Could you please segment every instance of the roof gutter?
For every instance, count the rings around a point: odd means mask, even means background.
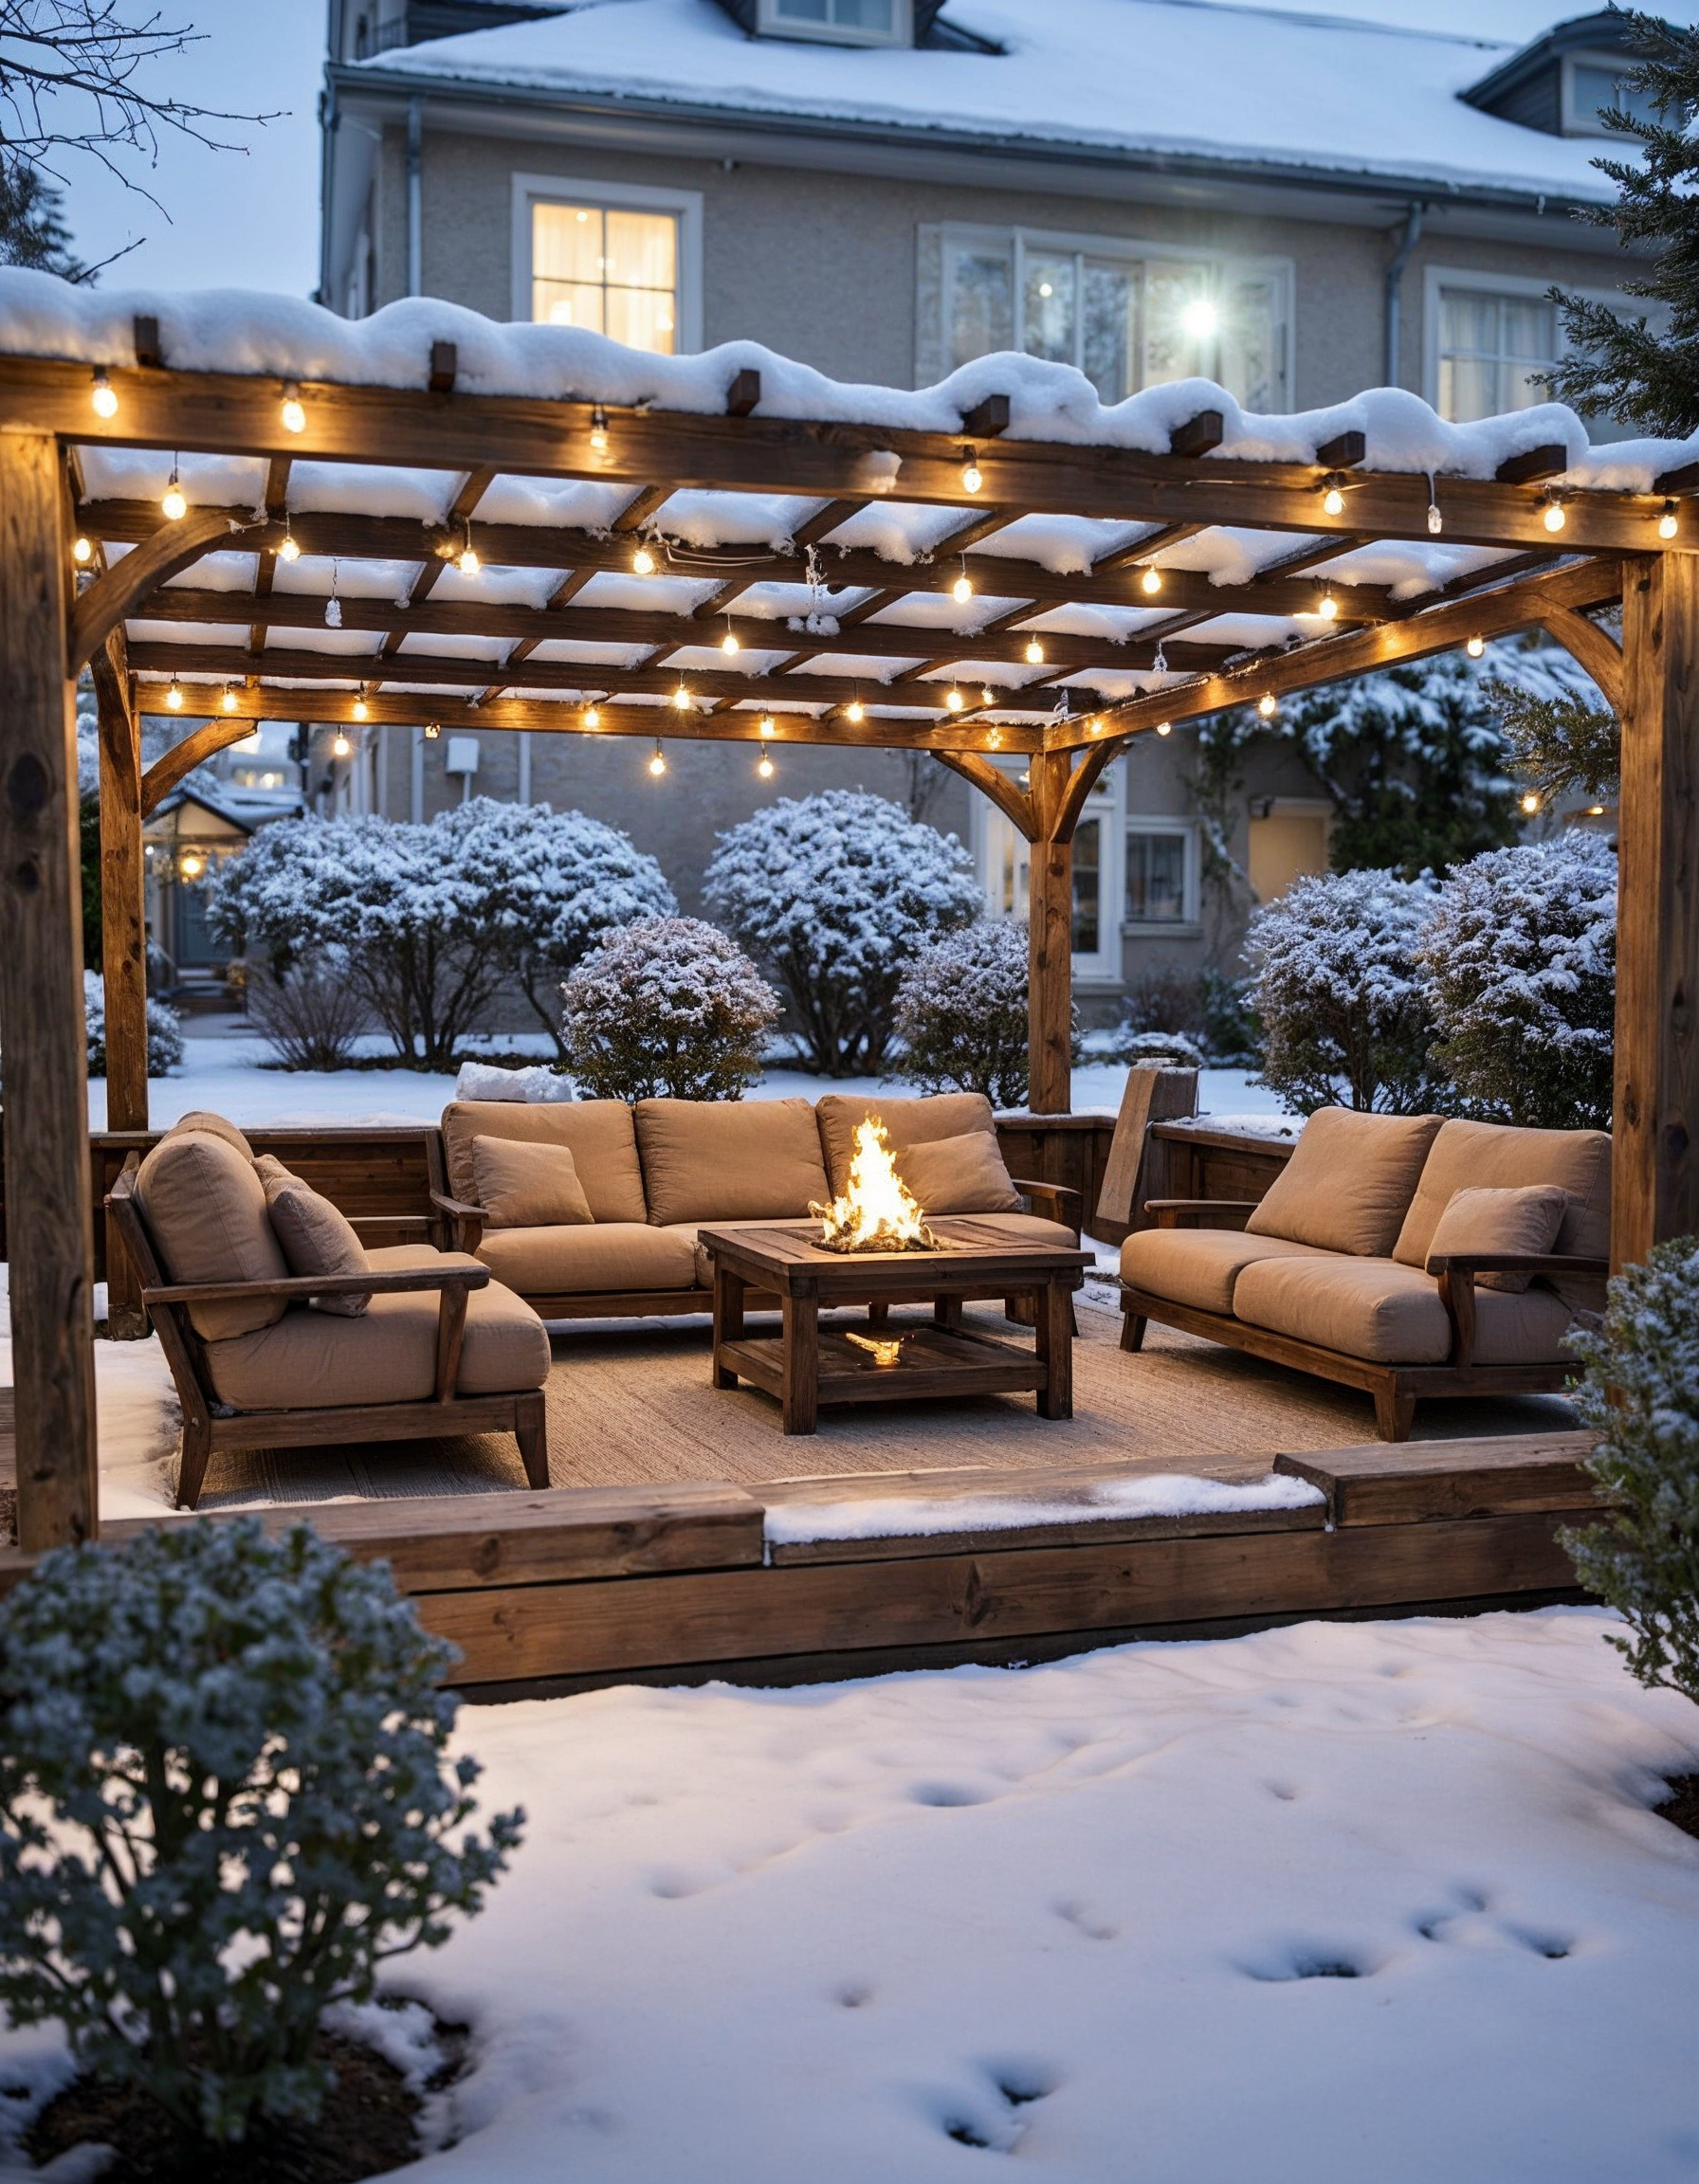
[[[1400,385],[1401,337],[1401,282],[1406,266],[1420,239],[1424,215],[1423,203],[1416,201],[1409,204],[1402,235],[1385,273],[1383,386],[1393,388]]]

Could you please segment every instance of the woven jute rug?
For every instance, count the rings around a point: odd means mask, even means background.
[[[719,1481],[756,1486],[773,1479],[962,1466],[1057,1466],[1113,1462],[1135,1471],[1264,1469],[1273,1453],[1351,1445],[1375,1438],[1369,1398],[1153,1324],[1140,1356],[1119,1352],[1120,1314],[1082,1301],[1074,1361],[1075,1415],[1069,1422],[1039,1419],[1031,1395],[823,1410],[816,1436],[785,1438],[776,1403],[754,1391],[718,1392],[709,1385],[710,1340],[706,1321],[557,1330],[548,1393],[551,1479],[559,1487]],[[525,1483],[512,1439],[485,1435],[451,1441],[379,1444],[345,1449],[244,1450],[214,1457],[202,1500],[203,1508],[508,1490]],[[1574,1422],[1561,1398],[1479,1398],[1420,1406],[1417,1438],[1542,1430]],[[969,1317],[988,1331],[1028,1340],[991,1309]]]

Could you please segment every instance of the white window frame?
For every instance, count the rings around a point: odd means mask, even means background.
[[[1430,264],[1423,272],[1423,395],[1437,412],[1439,402],[1440,290],[1463,288],[1490,294],[1544,300],[1554,282],[1526,276]],[[1569,292],[1615,310],[1647,311],[1655,325],[1662,306],[1647,306],[1615,289],[1580,289]],[[1588,420],[1589,434],[1596,446],[1633,436],[1631,428],[1613,426],[1609,420],[1596,415]],[[1569,353],[1561,314],[1557,318],[1558,362]]]
[[[1181,816],[1153,813],[1127,813],[1120,831],[1123,841],[1134,835],[1181,835],[1183,839],[1182,916],[1175,919],[1134,919],[1125,915],[1124,850],[1120,900],[1123,915],[1120,930],[1124,937],[1196,936],[1200,926],[1200,854],[1197,824]]]
[[[776,0],[759,0],[757,34],[771,37],[867,47],[912,47],[914,41],[912,0],[892,0],[892,28],[888,33],[829,24],[808,24],[779,14]]]
[[[1120,987],[1123,976],[1121,913],[1124,905],[1124,765],[1112,763],[1086,801],[1080,818],[1101,821],[1099,878],[1099,946],[1095,952],[1071,955],[1072,977],[1080,987]],[[1026,919],[1030,906],[1031,845],[1020,836],[1011,821],[986,798],[976,793],[971,806],[970,843],[989,916]],[[1005,857],[1012,856],[1015,877],[1014,912],[1004,912],[998,888]],[[1024,770],[1024,761],[1017,758],[992,761],[1014,778]],[[1030,875],[1024,901],[1021,878],[1023,873]]]
[[[1582,136],[1624,143],[1632,151],[1631,139],[1616,138],[1599,123],[1597,107],[1583,107],[1578,102],[1575,90],[1575,71],[1578,65],[1599,66],[1621,78],[1636,65],[1634,56],[1621,52],[1580,50],[1562,55],[1560,75],[1561,93],[1560,126],[1564,136]]]
[[[511,318],[519,323],[533,323],[533,208],[540,202],[671,213],[676,218],[678,234],[677,272],[678,284],[675,355],[694,353],[703,346],[703,196],[698,191],[594,179],[515,173],[512,177],[512,267]]]

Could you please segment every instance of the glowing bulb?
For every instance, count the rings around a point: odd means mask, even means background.
[[[1337,599],[1330,593],[1324,593],[1319,601],[1316,610],[1319,617],[1325,621],[1331,621],[1337,618],[1339,608]]]
[[[349,756],[352,747],[349,737],[342,732],[338,732],[335,737],[332,744],[333,755],[339,759]]]
[[[1522,810],[1528,815],[1536,814],[1541,808],[1539,795],[1531,791],[1523,795],[1520,801]]]
[[[776,772],[775,764],[770,755],[763,754],[758,764],[757,770],[758,776],[764,780],[773,778]]]
[[[667,769],[667,760],[661,744],[657,741],[653,755],[648,763],[648,771],[652,777],[659,778],[666,774]]]
[[[600,709],[593,703],[586,708],[582,717],[583,724],[586,729],[593,732],[598,730],[601,724]]]
[[[1160,737],[1165,737],[1171,735],[1173,723],[1165,720],[1157,723],[1155,732]]]
[[[1162,585],[1162,577],[1160,572],[1153,566],[1145,569],[1141,579],[1142,588],[1146,594],[1155,595],[1160,592]]]
[[[758,732],[763,738],[771,738],[776,734],[776,723],[772,716],[764,714],[759,719]]]
[[[1277,710],[1277,701],[1272,693],[1265,693],[1259,701],[1257,709],[1260,717],[1266,719],[1273,718]]]
[[[301,399],[299,386],[292,381],[284,385],[281,414],[282,425],[289,432],[298,434],[304,431],[306,425],[306,414]]]
[[[292,563],[299,559],[301,550],[290,532],[286,533],[278,550],[280,557],[286,562]]]
[[[946,708],[953,713],[958,713],[963,709],[965,702],[963,696],[959,688],[953,686],[946,692],[945,700]]]
[[[1095,717],[1089,722],[1088,733],[1094,737],[1102,735],[1105,724],[1101,717]]]
[[[1667,500],[1657,524],[1657,534],[1663,539],[1673,539],[1677,535],[1680,527],[1675,500]]]
[[[441,732],[440,723],[432,721],[427,724],[424,730],[425,739],[433,741],[439,739]]]
[[[967,493],[976,494],[979,492],[983,483],[982,474],[977,464],[975,452],[971,447],[965,450],[960,476],[961,484]]]
[[[1483,637],[1477,634],[1468,638],[1465,649],[1471,659],[1479,659],[1484,655],[1485,642]]]
[[[955,581],[952,587],[952,595],[959,604],[965,604],[974,596],[974,586],[964,572]]]
[[[1544,527],[1551,533],[1561,532],[1565,527],[1566,518],[1564,508],[1560,501],[1553,500],[1547,503],[1544,515]]]
[[[116,391],[111,386],[107,373],[103,368],[97,368],[94,372],[91,396],[92,406],[97,415],[103,419],[111,419],[119,410],[119,399]]]
[[[674,708],[680,710],[690,710],[692,703],[691,696],[686,686],[681,682],[673,694],[671,701]]]
[[[1215,305],[1207,299],[1199,298],[1187,304],[1181,314],[1181,320],[1184,331],[1195,339],[1203,339],[1215,333],[1219,319]]]
[[[177,470],[174,467],[170,482],[161,501],[161,509],[167,519],[174,521],[183,519],[187,512],[188,503],[180,486]]]
[[[1426,513],[1427,529],[1432,537],[1443,534],[1444,522],[1443,517],[1436,503],[1431,500]]]
[[[1588,816],[1604,816],[1606,808],[1601,805],[1596,805],[1588,809]]]
[[[233,714],[237,708],[237,694],[233,684],[228,682],[224,688],[221,700],[222,709],[227,714]]]
[[[74,560],[81,565],[86,565],[92,558],[93,549],[91,541],[84,536],[80,536],[73,541],[72,552]]]
[[[356,721],[365,722],[370,717],[370,706],[367,699],[363,693],[356,697],[352,709],[354,718]]]
[[[1344,497],[1342,487],[1336,480],[1328,480],[1324,493],[1323,508],[1329,517],[1338,517],[1344,512]]]
[[[646,546],[640,545],[633,554],[631,565],[634,573],[641,576],[646,576],[653,573],[656,567],[655,557],[650,550]]]
[[[456,565],[461,574],[470,577],[477,575],[482,566],[480,557],[468,540],[458,555]]]
[[[721,650],[728,657],[736,655],[740,649],[740,642],[734,631],[728,628],[722,641]]]
[[[995,702],[995,697],[993,691],[988,687],[981,687],[981,703],[988,706]]]
[[[192,882],[200,877],[205,868],[205,860],[198,852],[186,851],[180,861],[180,872],[184,879]]]
[[[168,688],[166,701],[169,708],[174,711],[181,711],[184,701],[184,696],[178,682],[174,678]]]
[[[865,719],[865,707],[859,700],[853,700],[846,709],[846,717],[852,724],[859,724]]]
[[[589,441],[592,450],[598,453],[607,453],[610,444],[607,413],[599,405],[594,408]]]
[[[1035,665],[1044,664],[1045,654],[1042,643],[1035,638],[1029,642],[1025,648],[1024,656],[1028,664]]]

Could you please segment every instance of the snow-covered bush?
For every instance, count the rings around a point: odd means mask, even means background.
[[[383,1565],[360,1566],[301,1526],[276,1539],[250,1520],[148,1529],[121,1551],[90,1545],[49,1555],[0,1611],[0,2002],[13,2026],[58,2021],[79,2064],[103,2079],[140,2083],[192,2140],[238,2141],[268,2117],[314,2117],[330,2083],[316,2048],[320,2013],[335,2001],[368,1999],[383,1960],[448,1938],[449,1913],[474,1914],[519,1838],[521,1812],[494,1815],[484,1838],[468,1829],[477,1763],[447,1756],[457,1702],[438,1683],[454,1649],[424,1633]]]
[[[570,1068],[587,1095],[630,1101],[660,1096],[703,1100],[737,1098],[762,1074],[765,1038],[779,1015],[780,1000],[735,942],[709,923],[688,919],[667,918],[639,921],[612,934],[589,955],[563,986],[564,1049]]]
[[[1437,1040],[1434,1062],[1448,1074],[1468,1110],[1492,1119],[1546,1127],[1611,1126],[1617,868],[1615,850],[1605,837],[1572,828],[1548,841],[1488,853],[1456,868],[1438,889],[1417,953]]]
[[[1445,1100],[1427,1065],[1431,1025],[1414,954],[1432,898],[1429,888],[1382,870],[1304,877],[1252,918],[1245,950],[1253,971],[1251,1000],[1265,1029],[1262,1081],[1304,1113],[1336,1101],[1361,1110],[1405,1113],[1431,1112]]]
[[[1107,1053],[1110,1060],[1130,1065],[1157,1062],[1190,1067],[1204,1067],[1206,1057],[1201,1044],[1183,1032],[1153,1031],[1123,1032],[1117,1035]]]
[[[957,839],[911,818],[903,806],[862,792],[831,791],[799,800],[780,799],[724,834],[704,877],[707,905],[787,993],[810,1065],[830,1077],[879,1069],[893,1033],[895,995],[905,968],[928,942],[972,922],[984,908],[970,859]]]
[[[166,1003],[150,997],[146,1003],[147,1071],[150,1078],[168,1076],[182,1064],[184,1047],[180,1015]],[[83,980],[87,1073],[92,1077],[105,1077],[107,1065],[103,981],[98,973],[84,970]]]
[[[1620,1612],[1633,1637],[1612,1639],[1641,1684],[1672,1687],[1699,1702],[1699,1243],[1690,1237],[1656,1246],[1647,1265],[1632,1266],[1612,1281],[1602,1329],[1569,1338],[1587,1374],[1574,1398],[1584,1424],[1599,1436],[1586,1467],[1614,1503],[1606,1522],[1562,1536],[1582,1583]]]
[[[1029,945],[1026,926],[1004,920],[985,919],[936,941],[908,964],[895,997],[895,1028],[902,1046],[894,1073],[930,1092],[959,1090],[981,1092],[997,1107],[1021,1108],[1028,1098],[1029,1026],[1028,1008]]]
[[[370,1013],[339,951],[329,951],[316,957],[297,960],[280,974],[263,967],[247,981],[247,1016],[254,1028],[266,1040],[283,1067],[292,1070],[331,1070],[346,1065],[357,1036],[366,1028]]]

